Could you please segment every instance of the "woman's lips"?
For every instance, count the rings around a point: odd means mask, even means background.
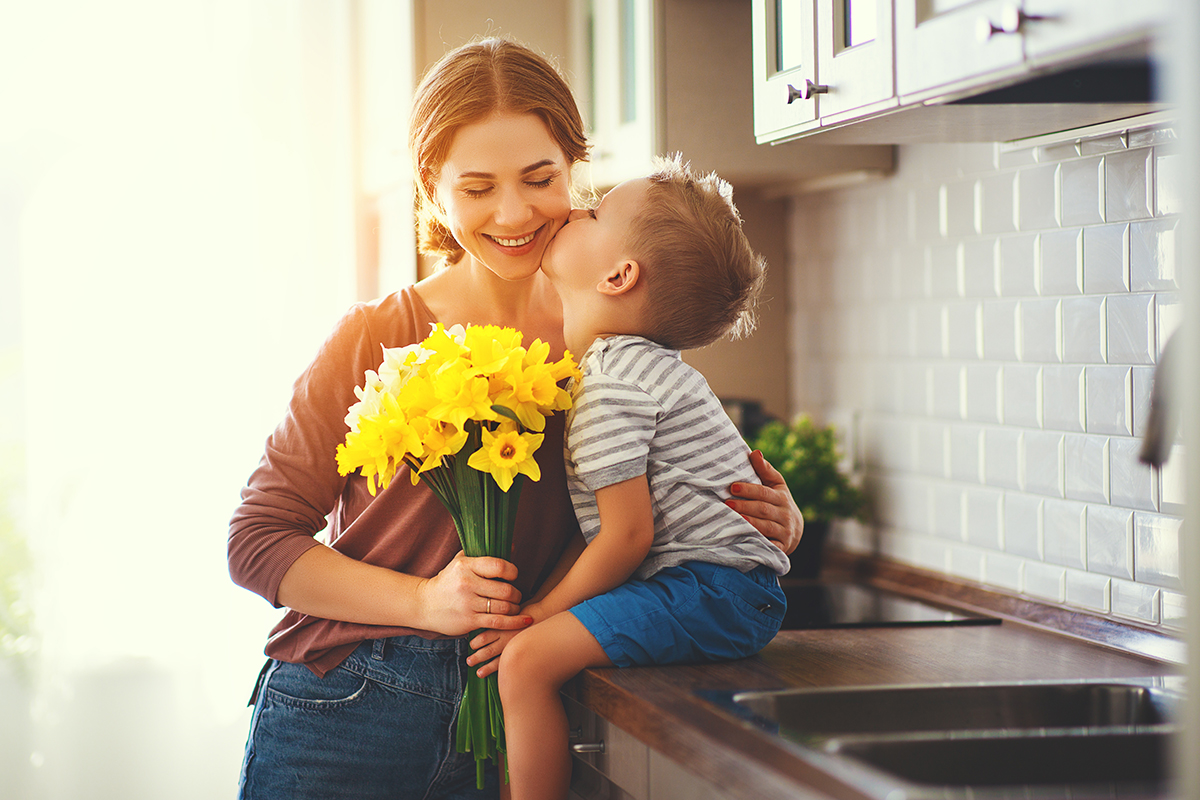
[[[505,254],[516,256],[528,254],[537,246],[539,235],[545,227],[545,224],[534,231],[516,236],[501,236],[489,234],[483,234],[486,238]]]

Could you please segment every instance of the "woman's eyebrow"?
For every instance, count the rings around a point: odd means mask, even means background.
[[[534,172],[547,166],[553,166],[555,163],[553,159],[547,158],[526,167],[521,170],[521,174],[524,175]],[[471,178],[494,179],[495,175],[491,173],[479,171],[468,171],[458,174],[458,179]]]

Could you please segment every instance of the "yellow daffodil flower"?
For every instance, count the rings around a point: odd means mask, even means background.
[[[482,429],[482,443],[480,448],[469,457],[468,466],[480,471],[490,473],[503,491],[508,491],[518,473],[527,475],[531,480],[540,480],[540,468],[533,456],[545,437],[541,434],[520,433],[510,425],[505,425],[494,433],[486,428]]]

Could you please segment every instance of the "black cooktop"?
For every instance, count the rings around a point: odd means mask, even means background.
[[[1000,619],[959,611],[951,610],[864,584],[835,582],[783,582],[788,607],[782,627],[786,630],[832,628],[1000,624]]]

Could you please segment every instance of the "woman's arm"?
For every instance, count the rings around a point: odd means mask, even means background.
[[[733,483],[730,489],[735,498],[726,502],[728,506],[739,513],[770,541],[788,555],[795,550],[803,533],[804,520],[781,474],[767,462],[760,451],[756,450],[751,453],[751,463],[762,482],[762,486],[751,483]]]
[[[507,616],[519,612],[520,592],[508,583],[517,577],[516,567],[507,561],[487,557],[471,558],[459,553],[442,571],[432,578],[422,578],[363,563],[323,545],[308,550],[290,566],[279,585],[278,602],[298,612],[329,619],[376,625],[413,627],[459,637],[479,628],[516,629],[527,627],[533,620],[527,615]]]

